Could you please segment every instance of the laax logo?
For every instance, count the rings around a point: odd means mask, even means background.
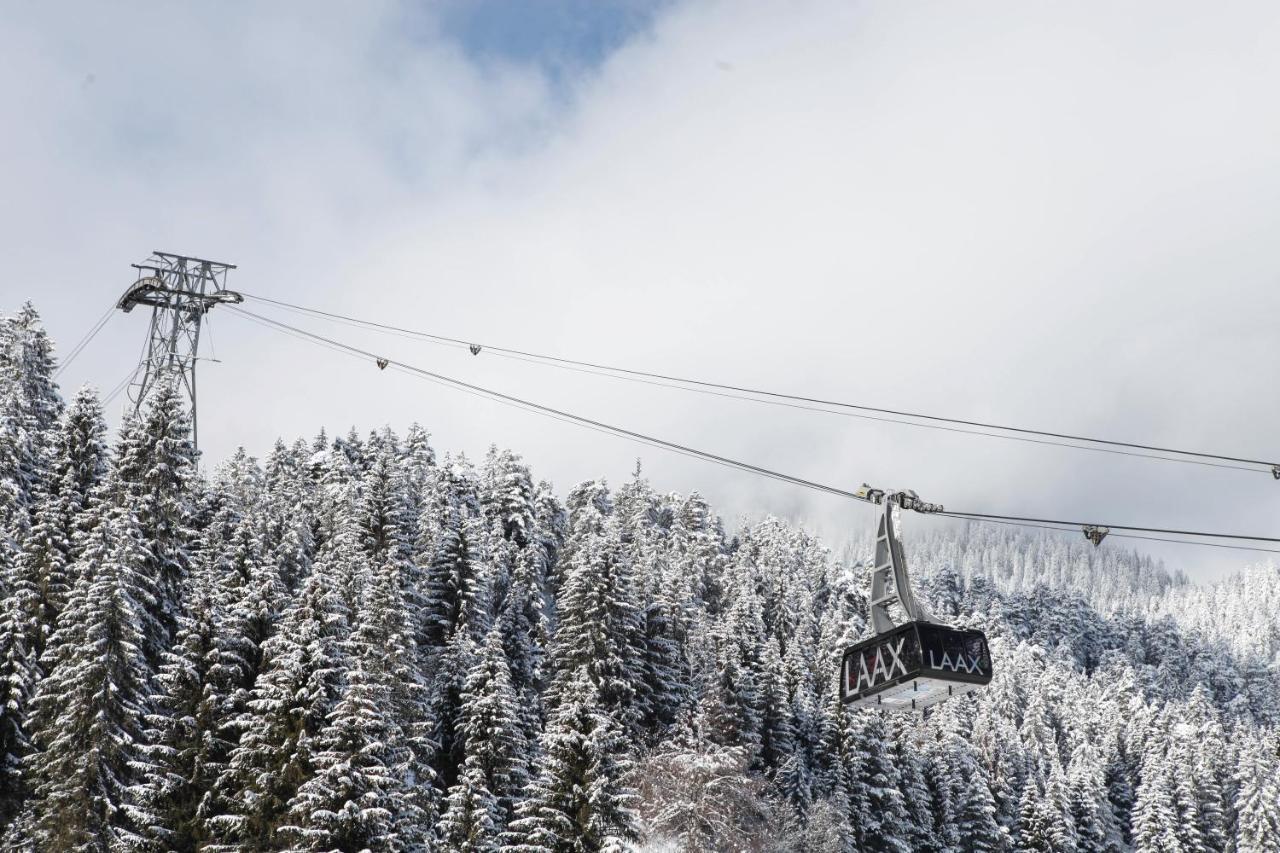
[[[943,652],[941,661],[936,661],[934,650],[929,648],[929,663],[931,668],[956,672],[981,673],[981,662],[979,656],[966,655],[958,652],[954,660],[947,652]]]
[[[893,642],[883,643],[870,653],[875,658],[871,670],[867,664],[868,652],[857,656],[859,668],[856,677],[856,683],[852,686],[851,693],[856,693],[892,679],[896,674],[907,675],[907,668],[901,657],[906,638],[902,637]]]

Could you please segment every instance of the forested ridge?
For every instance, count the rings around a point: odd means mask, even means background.
[[[996,672],[989,689],[941,704],[927,717],[842,708],[835,692],[841,650],[866,635],[867,548],[855,545],[836,556],[800,527],[772,518],[729,532],[701,496],[658,493],[640,472],[621,485],[589,480],[559,495],[513,452],[494,448],[479,462],[434,450],[422,426],[278,442],[258,459],[243,451],[217,464],[197,459],[182,396],[168,387],[110,436],[96,391],[84,388],[65,400],[54,381],[55,351],[30,305],[0,327],[0,847],[25,851],[587,851],[627,849],[757,851],[1280,851],[1280,569],[1272,562],[1205,588],[1119,547],[980,526],[910,535],[907,549],[924,598],[937,615],[988,633]]]

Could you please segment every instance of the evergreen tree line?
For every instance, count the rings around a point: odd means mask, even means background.
[[[0,324],[0,848],[23,851],[508,851],[520,853],[650,850],[869,851],[1280,851],[1280,681],[1272,642],[1231,635],[1231,594],[1198,593],[1135,554],[1099,560],[1052,539],[972,530],[933,537],[912,552],[923,596],[938,614],[988,632],[997,673],[988,690],[944,703],[927,717],[843,708],[835,688],[840,651],[866,634],[867,559],[836,559],[805,531],[771,518],[729,535],[702,497],[657,493],[640,473],[616,490],[597,480],[575,486],[563,501],[513,453],[494,449],[477,465],[460,455],[438,458],[422,427],[277,444],[260,462],[242,451],[203,476],[179,391],[161,387],[139,416],[126,415],[112,443],[94,390],[61,399],[52,346],[30,306]],[[1276,602],[1280,572],[1272,565],[1247,574],[1255,598]],[[1097,604],[1103,590],[1123,588],[1123,607]],[[1040,560],[1054,586],[1031,584]]]

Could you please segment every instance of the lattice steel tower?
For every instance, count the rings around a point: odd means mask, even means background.
[[[211,308],[222,303],[240,303],[244,297],[225,288],[227,273],[234,265],[156,251],[144,263],[131,265],[138,271],[138,278],[119,300],[117,307],[127,313],[137,306],[150,306],[152,311],[147,343],[140,363],[129,385],[129,397],[136,412],[140,409],[150,394],[163,382],[176,382],[187,394],[190,401],[193,443],[198,446],[197,418],[196,369],[202,320]]]

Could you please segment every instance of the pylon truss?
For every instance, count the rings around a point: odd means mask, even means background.
[[[116,307],[127,313],[139,306],[149,306],[152,310],[146,349],[129,387],[129,397],[135,410],[139,409],[161,382],[176,382],[189,398],[194,442],[197,438],[196,363],[198,359],[201,324],[209,310],[219,304],[235,304],[243,301],[242,295],[226,288],[226,276],[235,265],[157,251],[143,263],[131,265],[138,271],[138,278],[120,298]]]

